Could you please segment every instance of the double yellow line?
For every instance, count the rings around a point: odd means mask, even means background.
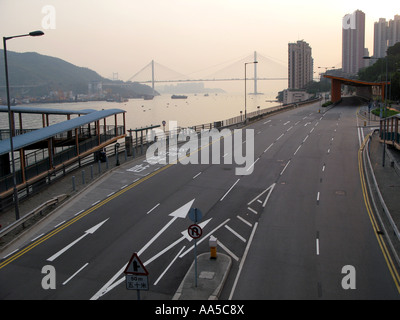
[[[381,232],[380,231],[374,214],[371,206],[368,194],[365,178],[363,164],[363,151],[368,140],[371,134],[369,134],[364,140],[358,152],[359,171],[361,184],[364,200],[369,217],[376,237],[386,262],[389,270],[399,294],[400,294],[400,277],[395,265],[392,259]]]

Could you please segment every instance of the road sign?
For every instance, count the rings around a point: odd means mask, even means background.
[[[126,274],[126,288],[129,290],[145,290],[145,291],[149,290],[148,280],[148,276]]]
[[[124,272],[127,275],[133,275],[140,276],[138,275],[146,276],[149,274],[148,272],[139,258],[137,254],[138,253],[134,253],[131,258]]]
[[[202,217],[202,213],[199,209],[195,208],[191,208],[189,211],[188,215],[191,220],[195,223],[201,221]]]
[[[193,238],[193,239],[197,239],[201,237],[202,233],[202,230],[200,226],[195,224],[189,226],[188,231],[189,236]]]

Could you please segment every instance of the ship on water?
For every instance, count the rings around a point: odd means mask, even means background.
[[[172,94],[171,99],[187,99],[188,97],[184,95],[173,95]]]

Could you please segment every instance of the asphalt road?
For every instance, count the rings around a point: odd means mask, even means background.
[[[98,189],[88,190],[89,194],[66,209],[76,213],[71,219],[49,226],[22,248],[4,258],[0,263],[0,299],[136,299],[136,292],[126,289],[123,272],[132,254],[137,252],[149,273],[149,290],[140,292],[142,299],[171,299],[192,262],[194,255],[194,240],[187,235],[187,228],[193,223],[185,214],[188,207],[198,208],[202,213],[203,236],[197,241],[197,253],[207,252],[210,234],[218,238],[218,250],[231,256],[233,265],[220,299],[398,299],[400,295],[373,230],[366,208],[360,181],[358,157],[359,133],[356,120],[357,100],[351,99],[323,114],[318,112],[319,103],[275,115],[248,126],[254,134],[254,155],[247,167],[249,174],[235,175],[238,156],[220,143],[220,164],[156,164],[140,163],[130,168],[122,167]],[[356,289],[343,289],[343,266],[353,266]],[[56,277],[54,289],[42,289],[52,280],[42,267],[53,266]],[[243,131],[241,155],[246,155],[252,146],[250,137]],[[191,151],[192,159],[201,160],[200,153]]]

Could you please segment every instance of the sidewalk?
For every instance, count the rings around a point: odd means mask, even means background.
[[[374,132],[371,137],[369,149],[369,153],[372,167],[377,183],[378,187],[393,223],[395,224],[398,230],[400,230],[400,151],[386,145],[385,166],[383,166],[383,145],[379,140],[378,132]],[[371,179],[371,188],[374,192],[374,196],[377,209],[385,226],[387,235],[391,240],[394,248],[398,256],[400,256],[400,241],[394,233],[393,228],[385,210],[380,201],[373,182]]]

